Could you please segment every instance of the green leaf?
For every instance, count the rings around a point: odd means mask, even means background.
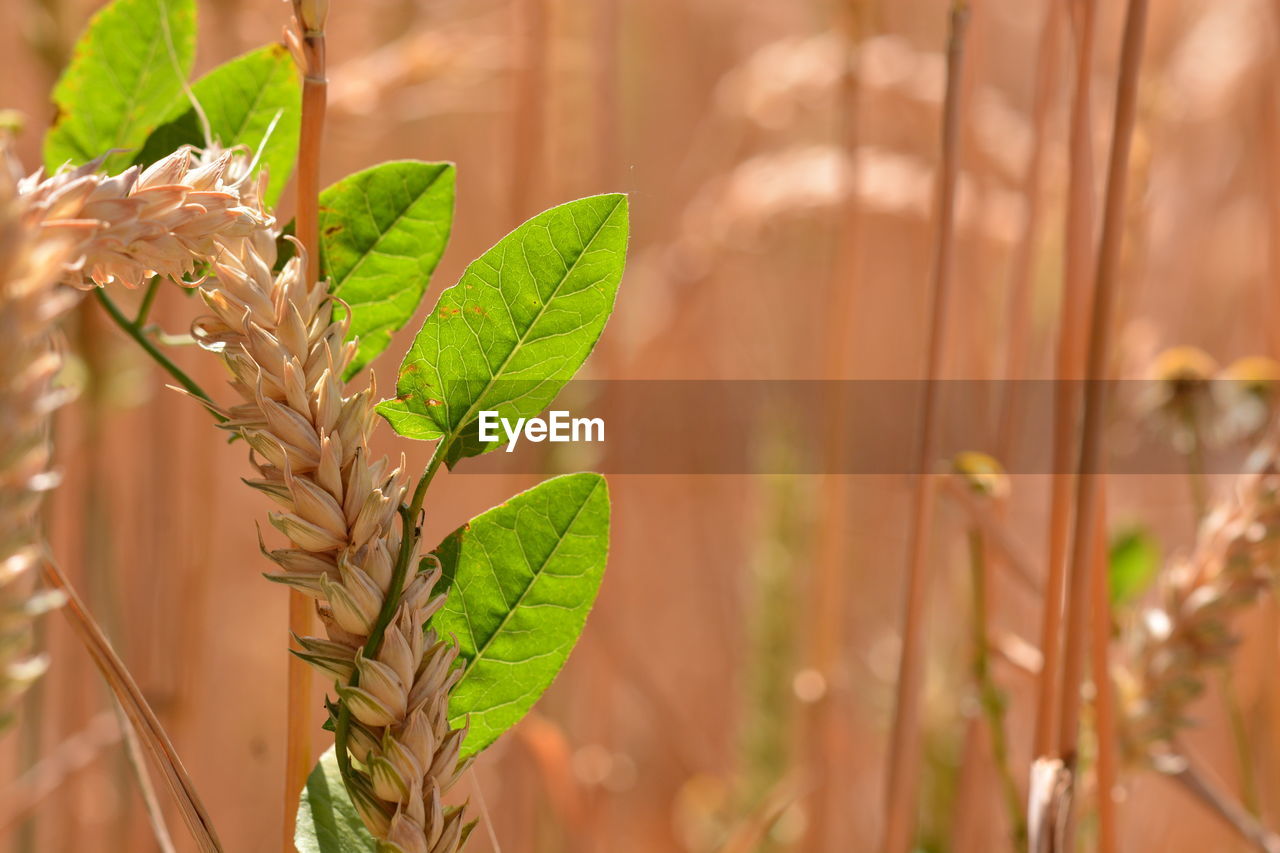
[[[602,580],[608,549],[610,503],[605,478],[593,473],[580,473],[553,478],[480,515],[449,535],[433,552],[444,568],[439,589],[450,589],[447,602],[433,623],[442,636],[456,635],[466,670],[450,697],[449,714],[455,727],[470,718],[470,730],[462,750],[466,756],[478,753],[523,717],[558,674],[580,635]]]
[[[1137,526],[1122,531],[1113,537],[1109,549],[1109,588],[1112,604],[1125,604],[1131,602],[1143,593],[1155,576],[1160,564],[1160,550],[1158,542],[1152,534],[1143,527]]]
[[[269,181],[264,199],[268,207],[274,206],[292,171],[299,141],[301,89],[296,69],[287,49],[282,44],[272,44],[236,58],[213,69],[192,86],[192,93],[208,119],[211,139],[226,148],[242,145],[259,156],[259,163],[268,169]],[[207,144],[197,111],[183,94],[172,104],[165,123],[151,134],[135,162],[145,165],[153,163],[185,144],[203,148]]]
[[[403,327],[417,310],[448,241],[452,222],[455,191],[455,170],[452,164],[405,161],[388,162],[348,176],[320,194],[320,222],[323,266],[336,297],[350,307],[352,318],[350,334],[359,338],[359,350],[347,374],[348,379],[388,347],[393,333]]]
[[[300,800],[295,829],[295,844],[299,853],[375,853],[376,841],[367,830],[352,803],[342,780],[334,749],[330,747],[321,757],[310,774]]]
[[[116,0],[96,14],[75,47],[73,57],[52,93],[59,114],[44,141],[45,166],[52,171],[67,162],[85,164],[112,149],[137,149],[165,117],[191,71],[195,54],[196,0]],[[116,171],[132,161],[134,151],[108,156],[104,167]]]
[[[402,436],[420,439],[442,438],[449,443],[448,462],[494,449],[502,442],[480,442],[475,425],[481,410],[497,410],[501,418],[534,417],[545,408],[590,354],[611,312],[624,268],[628,233],[628,207],[625,195],[614,194],[585,198],[553,208],[522,224],[469,266],[457,285],[446,290],[419,332],[401,367],[395,399],[382,402],[377,409]]]

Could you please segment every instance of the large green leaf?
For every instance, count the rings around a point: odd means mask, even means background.
[[[113,149],[137,149],[164,119],[191,71],[195,54],[196,0],[116,0],[95,15],[77,44],[69,65],[52,92],[58,115],[44,142],[45,165],[52,170],[69,161],[76,164],[86,163]],[[114,154],[105,161],[107,170],[120,169],[132,160],[134,151]]]
[[[455,170],[452,164],[394,160],[353,174],[324,190],[320,196],[320,221],[323,265],[336,297],[351,308],[351,336],[359,338],[359,351],[349,370],[348,378],[387,348],[393,333],[403,327],[417,310],[448,241],[452,222],[455,191]]]
[[[448,463],[498,447],[500,442],[480,442],[475,425],[481,411],[496,410],[502,418],[533,417],[545,408],[588,356],[611,313],[624,266],[628,234],[627,197],[614,194],[585,198],[553,208],[522,224],[469,266],[457,285],[445,291],[417,336],[401,367],[395,399],[382,402],[377,409],[402,436],[421,439],[441,438],[449,444]]]
[[[236,58],[213,69],[192,86],[192,93],[206,116],[212,140],[224,147],[245,146],[259,158],[259,163],[268,169],[269,179],[265,200],[268,206],[274,206],[291,173],[299,141],[301,88],[292,58],[284,45],[272,44]],[[135,161],[148,166],[186,143],[202,148],[206,145],[204,131],[196,111],[184,94],[171,106],[166,122],[152,133]]]
[[[330,747],[321,757],[309,776],[300,800],[295,829],[295,844],[299,853],[375,853],[376,842],[362,822],[343,784],[334,749]]]
[[[447,603],[434,620],[437,631],[457,637],[466,669],[450,698],[449,713],[455,726],[470,718],[470,730],[462,751],[467,755],[477,754],[522,718],[556,677],[578,639],[597,594],[605,567],[608,548],[610,506],[606,482],[599,474],[579,473],[551,479],[480,515],[449,535],[433,552],[444,566],[441,587],[450,589]]]

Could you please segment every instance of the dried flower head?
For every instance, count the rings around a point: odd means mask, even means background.
[[[1256,601],[1274,580],[1280,548],[1280,474],[1270,459],[1260,473],[1245,475],[1236,501],[1211,513],[1202,524],[1196,548],[1190,556],[1176,561],[1164,574],[1161,603],[1145,610],[1125,646],[1125,665],[1116,674],[1123,714],[1122,746],[1128,760],[1155,763],[1170,753],[1177,732],[1189,723],[1190,705],[1204,690],[1209,669],[1226,665],[1237,642],[1231,623],[1239,612]]]
[[[1255,440],[1274,419],[1275,406],[1280,385],[1280,363],[1262,355],[1238,359],[1219,373],[1213,384],[1214,398],[1218,413],[1216,434],[1219,440],[1226,442]]]
[[[1143,412],[1160,432],[1167,434],[1177,450],[1184,453],[1191,451],[1195,443],[1204,439],[1212,425],[1213,415],[1213,396],[1210,384],[1217,367],[1212,357],[1196,347],[1179,346],[1165,350],[1157,355],[1150,369],[1141,407]]]
[[[980,495],[1000,499],[1007,497],[1009,492],[1009,480],[1001,464],[993,456],[977,451],[965,451],[956,455],[952,461],[952,470],[971,490]]]

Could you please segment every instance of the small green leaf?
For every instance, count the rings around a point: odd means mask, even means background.
[[[522,224],[469,266],[458,284],[446,290],[419,332],[400,369],[396,398],[379,404],[378,410],[401,436],[422,439],[444,438],[450,444],[446,459],[451,466],[457,459],[493,450],[500,442],[480,442],[475,425],[481,410],[497,410],[501,418],[534,417],[545,408],[590,354],[611,312],[624,268],[628,233],[628,207],[625,195],[614,194],[585,198],[553,208]]]
[[[268,169],[269,181],[264,200],[269,208],[274,206],[291,173],[299,140],[301,90],[293,60],[282,44],[272,44],[236,58],[213,69],[192,86],[192,93],[207,117],[212,140],[227,148],[244,145],[256,156],[261,148],[259,163]],[[183,93],[171,107],[166,122],[151,134],[135,162],[149,166],[186,143],[203,149],[207,143],[198,115]]]
[[[440,588],[449,588],[448,601],[435,618],[434,627],[443,635],[456,635],[466,670],[450,697],[449,713],[455,727],[470,718],[470,729],[462,753],[476,755],[522,718],[555,678],[576,643],[598,592],[607,559],[610,507],[606,482],[599,474],[581,473],[553,478],[480,515],[449,535],[434,552],[444,568]]]
[[[353,174],[324,190],[320,196],[320,222],[323,266],[335,296],[350,308],[352,316],[350,336],[359,338],[359,350],[346,375],[348,379],[388,347],[393,333],[403,327],[417,310],[448,241],[451,228],[455,193],[455,170],[452,164],[394,160]]]
[[[320,758],[310,775],[301,797],[296,821],[295,844],[299,853],[375,853],[376,841],[367,830],[352,803],[342,780],[334,749],[330,747]]]
[[[124,167],[158,124],[162,123],[194,64],[196,11],[194,0],[116,0],[96,14],[75,47],[71,61],[52,92],[58,115],[44,142],[45,165],[51,171],[68,162],[84,164],[112,149],[128,149],[107,158],[105,168],[113,171]]]
[[[1125,604],[1131,602],[1143,593],[1155,576],[1160,564],[1160,550],[1158,542],[1145,527],[1135,526],[1122,531],[1112,538],[1109,551],[1109,588],[1112,604]]]

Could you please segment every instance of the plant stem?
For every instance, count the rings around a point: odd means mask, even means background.
[[[1256,771],[1253,759],[1253,746],[1249,740],[1248,730],[1239,697],[1230,668],[1225,668],[1221,675],[1221,688],[1223,699],[1227,712],[1240,775],[1243,806],[1252,814],[1256,816],[1260,814],[1260,803],[1256,780]]]
[[[1088,306],[1088,273],[1093,257],[1093,182],[1090,80],[1092,72],[1094,0],[1085,0],[1074,7],[1076,58],[1069,147],[1070,174],[1064,242],[1065,246],[1059,332],[1055,370],[1051,497],[1046,580],[1040,643],[1043,659],[1037,694],[1033,754],[1038,759],[1053,756],[1059,699],[1066,558],[1071,517],[1072,471],[1080,389],[1077,382],[1083,373],[1083,318]]]
[[[1022,799],[1009,759],[1008,740],[1005,725],[1005,699],[994,679],[990,665],[988,626],[989,610],[988,568],[983,533],[976,527],[969,531],[970,561],[973,600],[972,629],[973,656],[972,669],[980,706],[985,717],[991,741],[992,755],[1000,781],[1011,823],[1013,850],[1018,851],[1025,850],[1027,842],[1027,828]]]
[[[930,474],[937,452],[937,428],[938,382],[945,359],[945,344],[954,239],[955,198],[959,166],[959,112],[965,35],[969,18],[969,4],[960,1],[952,3],[947,54],[947,76],[942,125],[942,162],[937,186],[938,223],[935,235],[932,281],[932,305],[926,366],[926,388],[919,440],[915,457],[917,468],[909,531],[909,547],[906,571],[906,593],[895,707],[889,755],[885,831],[882,848],[885,853],[907,853],[913,840],[919,769],[919,725],[924,663],[924,632],[927,600],[926,569],[928,535],[934,508],[935,477]]]
[[[1117,849],[1115,793],[1118,783],[1118,724],[1109,654],[1111,641],[1112,621],[1108,569],[1109,554],[1106,527],[1105,495],[1100,495],[1097,508],[1097,528],[1090,565],[1092,574],[1091,583],[1092,611],[1090,644],[1092,681],[1094,686],[1094,722],[1097,754],[1095,764],[1097,808],[1097,853],[1114,853]]]
[[[140,329],[145,326],[155,299],[158,293],[160,282],[159,276],[153,276],[150,281],[145,292],[137,313],[133,321],[133,325]]]
[[[1198,770],[1193,762],[1183,752],[1181,765],[1178,769],[1166,774],[1180,783],[1228,824],[1245,840],[1252,844],[1263,853],[1280,853],[1280,837],[1261,823],[1227,793]]]
[[[363,650],[364,657],[376,656],[387,627],[395,616],[413,555],[416,551],[420,532],[416,525],[416,520],[421,511],[427,491],[445,457],[450,441],[446,438],[438,442],[427,467],[417,483],[409,505],[400,507],[402,523],[402,539],[387,594]],[[335,755],[344,781],[350,792],[352,775],[348,745],[350,725],[350,708],[342,702],[335,725]],[[358,686],[359,680],[358,672],[353,672],[347,686]]]
[[[300,40],[298,53],[303,79],[300,137],[297,166],[296,234],[307,254],[307,284],[315,284],[320,278],[320,253],[319,224],[320,158],[327,99],[325,28],[328,0],[293,0],[294,23]],[[295,656],[290,656],[288,664],[286,760],[283,797],[285,818],[282,829],[282,848],[285,853],[292,853],[298,797],[308,778],[312,759],[311,734],[307,711],[311,696],[312,674],[309,665]],[[299,590],[289,590],[289,629],[295,637],[311,634],[312,604]]]
[[[1017,394],[1033,355],[1030,343],[1036,254],[1041,222],[1045,140],[1048,135],[1048,123],[1057,88],[1062,17],[1058,0],[1047,2],[1041,35],[1036,73],[1031,142],[1023,184],[1027,212],[1019,240],[1011,259],[1007,318],[1008,340],[1004,360],[1004,389],[1001,397],[996,438],[996,458],[1008,465],[1018,418]]]
[[[190,394],[205,403],[206,407],[219,422],[226,422],[226,418],[217,412],[210,396],[180,368],[173,362],[144,334],[141,327],[137,322],[129,320],[120,309],[100,287],[93,291],[95,296],[112,320],[176,381]]]
[[[211,820],[168,736],[142,692],[56,561],[47,554],[42,563],[45,581],[66,596],[66,605],[63,609],[71,625],[147,748],[150,755],[162,771],[167,786],[179,805],[182,816],[202,853],[223,853]]]
[[[1186,460],[1189,486],[1197,527],[1208,512],[1208,491],[1206,480],[1204,461],[1204,444],[1195,411],[1189,411],[1187,417],[1191,444],[1186,453]]]
[[[1095,280],[1086,376],[1092,381],[1086,383],[1069,576],[1070,586],[1064,654],[1058,751],[1067,768],[1074,771],[1078,757],[1080,687],[1083,673],[1091,581],[1098,570],[1090,567],[1101,531],[1102,481],[1102,428],[1107,388],[1104,379],[1109,361],[1112,306],[1115,300],[1125,208],[1129,157],[1136,116],[1136,97],[1148,6],[1147,0],[1130,0],[1126,14],[1102,227]],[[1109,618],[1105,595],[1091,599],[1102,604],[1093,619]],[[1066,816],[1070,828],[1073,815]],[[1112,828],[1104,827],[1102,837]]]
[[[845,476],[849,447],[846,429],[850,415],[846,395],[836,394],[823,436],[822,455],[826,473],[822,478],[813,563],[804,592],[807,600],[800,649],[802,664],[824,678],[825,688],[815,700],[803,703],[797,715],[796,761],[802,764],[812,793],[805,798],[806,826],[801,846],[810,849],[826,849],[839,845],[844,805],[839,800],[843,785],[837,773],[849,763],[834,751],[844,722],[838,703],[847,691],[842,671],[850,638],[848,607],[851,478]],[[826,378],[837,382],[849,379],[853,372],[851,342],[856,339],[859,238],[857,186],[850,186],[834,211],[830,228],[830,250],[822,257],[829,266],[823,328],[823,366]],[[858,147],[858,76],[847,68],[841,79],[835,106],[833,141],[852,159]],[[859,44],[863,33],[857,0],[847,0],[838,7],[833,27],[850,46]],[[849,180],[856,184],[857,176],[851,173]]]

